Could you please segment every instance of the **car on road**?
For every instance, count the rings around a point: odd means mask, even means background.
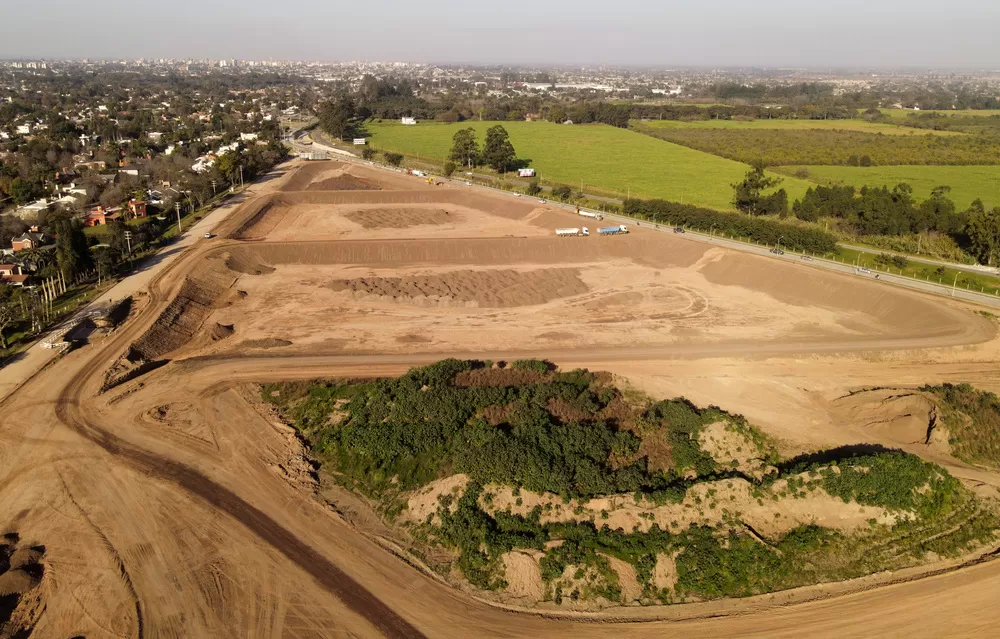
[[[812,256],[806,255],[802,255],[801,258],[802,260],[809,261],[813,261],[814,258]]]
[[[856,269],[858,274],[866,274],[870,275],[872,272],[869,268],[865,267],[859,267]]]
[[[471,181],[466,181],[465,184],[470,186],[472,185]]]
[[[779,248],[775,247],[770,250],[771,253],[777,255],[784,255],[785,251]]]
[[[684,229],[680,227],[675,227],[674,229],[673,227],[673,232],[676,233],[681,234],[685,233],[685,229]]]
[[[516,197],[520,197],[523,196],[519,193],[514,193],[514,196]]]
[[[545,199],[539,199],[538,202],[543,204],[547,202],[546,201]]]
[[[204,239],[211,239],[216,236],[213,235],[215,234],[210,233],[206,233],[203,235]]]

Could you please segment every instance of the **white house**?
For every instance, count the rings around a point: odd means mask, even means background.
[[[31,131],[31,127],[30,124],[25,124],[23,125],[18,125],[15,130],[16,134],[21,135],[29,135]]]
[[[251,133],[240,133],[240,141],[248,141],[257,140],[259,134],[255,132]]]
[[[404,125],[413,125],[417,124],[417,122],[416,118],[412,117],[402,117],[400,122]]]

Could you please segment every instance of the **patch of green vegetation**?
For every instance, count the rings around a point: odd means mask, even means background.
[[[519,158],[529,160],[544,182],[551,184],[568,184],[575,190],[580,187],[589,194],[623,198],[629,195],[640,197],[659,197],[721,210],[732,210],[732,184],[741,180],[749,169],[746,165],[659,140],[628,130],[600,124],[580,125],[564,125],[545,122],[503,122]],[[387,122],[372,122],[367,125],[372,135],[369,143],[381,149],[391,149],[442,167],[451,149],[453,135],[463,128],[474,127],[481,144],[487,130],[497,122],[467,122],[458,123],[424,123],[408,126]],[[793,178],[785,178],[781,186],[787,190],[790,200],[801,197],[810,183]]]
[[[847,166],[857,162],[863,166],[912,165],[1000,165],[1000,140],[993,136],[953,135],[942,136],[930,132],[923,135],[884,135],[879,133],[843,130],[735,128],[703,128],[663,126],[655,122],[632,123],[635,131],[717,156],[745,163],[761,161],[768,166],[807,165],[834,165]]]
[[[550,599],[621,599],[621,585],[607,558],[611,556],[633,565],[647,602],[750,595],[911,565],[927,551],[949,556],[993,538],[999,522],[991,512],[979,509],[970,493],[942,469],[903,452],[879,450],[860,456],[832,451],[822,457],[780,464],[772,442],[743,419],[715,407],[699,408],[684,399],[628,404],[614,386],[588,371],[558,372],[549,363],[526,360],[507,368],[485,368],[481,362],[446,360],[390,380],[272,384],[261,386],[261,398],[272,403],[300,430],[337,480],[373,498],[390,520],[405,506],[403,493],[454,473],[465,473],[471,478],[463,493],[441,495],[436,514],[410,526],[415,539],[458,553],[455,565],[472,585],[489,591],[506,588],[501,558],[514,549],[544,553],[540,566]],[[595,521],[587,520],[579,499],[634,492],[636,502],[681,503],[689,484],[727,479],[752,482],[754,494],[762,497],[775,480],[785,479],[788,493],[799,499],[820,488],[846,502],[882,507],[901,516],[895,526],[872,525],[870,529],[849,535],[814,526],[803,526],[766,540],[743,523],[739,512],[725,512],[721,525],[660,528],[651,513],[641,513],[648,530],[611,529],[607,510]],[[778,466],[777,472],[758,480],[719,465],[698,446],[698,434],[708,425],[721,422],[749,440],[763,459]],[[545,521],[554,511],[549,504],[518,515],[496,506],[496,496],[482,488],[492,482],[512,487],[520,504],[522,489],[559,494],[576,521]],[[645,438],[654,436],[668,442],[672,461],[664,471],[650,471],[646,458],[636,458]],[[652,579],[659,556],[676,557],[677,584],[673,590],[659,590]],[[505,407],[503,422],[491,424],[480,416],[488,408]],[[710,489],[700,507],[716,508],[722,497]]]
[[[938,386],[924,386],[920,390],[933,394],[938,399],[942,412],[939,418],[948,431],[952,454],[966,462],[995,468],[1000,467],[1000,397],[993,393],[979,390],[967,384],[945,384]]]
[[[882,187],[892,188],[901,183],[909,184],[913,189],[913,197],[920,201],[929,198],[933,189],[942,186],[952,187],[948,195],[960,211],[966,211],[976,199],[982,200],[987,209],[1000,205],[1000,166],[930,166],[911,165],[907,166],[877,166],[867,167],[845,166],[783,166],[773,167],[773,171],[790,176],[806,176],[810,180],[826,186],[843,185]]]
[[[1000,278],[995,277],[971,270],[963,270],[908,260],[906,266],[902,268],[890,257],[886,258],[881,251],[862,251],[838,245],[834,258],[843,263],[866,267],[876,271],[885,271],[947,286],[995,295],[1000,293]],[[887,259],[893,262],[887,264]]]

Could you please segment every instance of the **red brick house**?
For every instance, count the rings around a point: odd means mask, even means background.
[[[117,219],[121,213],[121,207],[115,207],[106,210],[102,205],[88,211],[84,219],[84,224],[90,227],[107,224],[111,220]]]
[[[147,214],[146,210],[147,204],[145,201],[141,200],[131,199],[128,204],[128,206],[133,218],[145,218]]]
[[[45,244],[46,238],[43,233],[29,231],[19,236],[12,239],[12,248],[14,252],[25,250],[35,249],[40,247]]]

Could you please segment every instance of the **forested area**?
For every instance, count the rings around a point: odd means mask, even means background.
[[[916,201],[909,186],[901,183],[890,189],[886,187],[863,187],[859,190],[851,186],[816,187],[808,189],[803,199],[794,203],[791,211],[801,220],[812,222],[825,218],[841,220],[842,229],[859,236],[898,236],[936,232],[951,238],[955,243],[982,264],[995,264],[1000,250],[1000,208],[986,209],[978,199],[967,211],[959,211],[948,197],[948,187],[935,188],[930,197],[921,202]]]

